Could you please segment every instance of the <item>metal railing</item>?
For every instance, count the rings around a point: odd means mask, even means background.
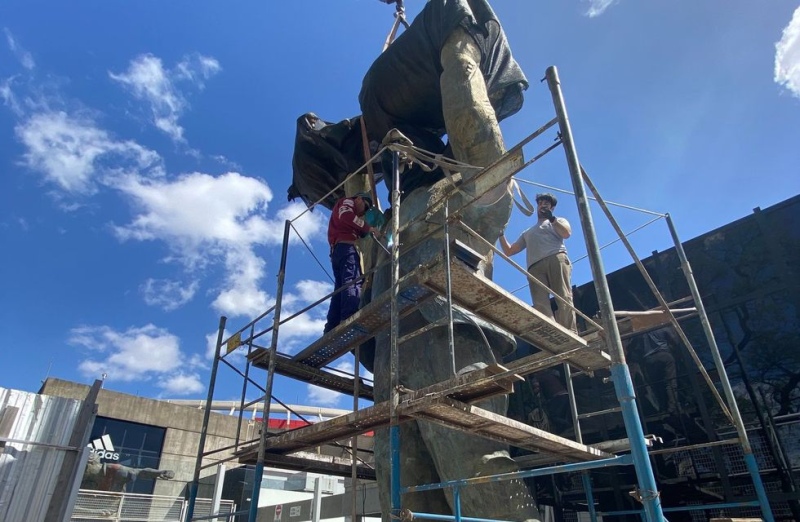
[[[72,515],[70,520],[74,522],[87,522],[99,519],[115,522],[183,522],[188,502],[183,497],[177,497],[87,490],[80,490],[77,497]],[[233,501],[227,500],[221,500],[217,519],[209,519],[221,522],[227,522],[233,520],[230,515],[235,511],[235,505]],[[196,517],[206,517],[212,515],[212,499],[196,499],[194,508]]]

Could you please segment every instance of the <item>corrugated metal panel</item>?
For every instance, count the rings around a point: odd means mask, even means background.
[[[81,401],[0,388],[0,425],[4,426],[0,437],[9,440],[0,454],[0,520],[7,522],[37,522],[43,520],[52,497],[70,437],[81,406]]]

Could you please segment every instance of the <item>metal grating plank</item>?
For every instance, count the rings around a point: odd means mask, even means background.
[[[278,354],[276,358],[276,364],[275,369],[276,373],[345,394],[353,395],[354,385],[354,379],[338,375],[301,363],[294,362],[286,356]],[[264,370],[268,370],[270,357],[269,350],[262,348],[258,348],[249,356],[254,366]],[[373,387],[362,381],[359,387],[359,397],[369,400],[374,400]]]
[[[345,477],[351,477],[352,469],[351,465],[304,457],[293,455],[281,455],[268,452],[265,456],[265,465],[285,469]],[[366,480],[376,480],[376,474],[374,468],[363,465],[357,465],[357,475],[359,479]],[[243,464],[257,464],[256,454],[252,453],[253,460],[247,461],[239,461]]]
[[[342,323],[293,357],[293,361],[319,368],[336,359],[373,336],[381,329],[389,326],[391,309],[390,292],[384,292],[374,300]],[[412,310],[420,303],[428,299],[434,295],[429,289],[417,283],[417,276],[415,272],[403,278],[400,282],[401,288],[398,301],[401,315],[405,312]]]

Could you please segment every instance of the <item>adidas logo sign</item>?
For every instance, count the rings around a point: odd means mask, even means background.
[[[103,435],[103,436],[91,442],[88,446],[93,453],[97,455],[100,459],[104,459],[118,461],[120,457],[119,453],[116,453],[110,437],[109,435]]]

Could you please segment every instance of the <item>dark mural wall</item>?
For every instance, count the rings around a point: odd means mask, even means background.
[[[709,316],[713,331],[746,421],[756,422],[752,405],[753,396],[777,417],[800,411],[800,290],[798,275],[800,268],[800,196],[763,210],[756,210],[754,214],[684,243],[684,247]],[[642,310],[656,307],[658,303],[636,267],[632,265],[607,276],[615,310]],[[644,259],[643,263],[668,303],[691,295],[677,255],[673,248]],[[682,325],[709,372],[714,367],[699,320],[695,318],[685,321]],[[579,309],[591,316],[598,310],[593,284],[576,288],[575,303]],[[743,370],[753,386],[749,394],[743,381]]]
[[[800,195],[766,209],[755,209],[753,214],[682,244],[709,316],[710,323],[750,438],[776,520],[800,520],[800,497],[796,486],[800,480],[800,276]],[[630,350],[638,338],[634,336],[624,340],[645,432],[663,437],[663,446],[693,444],[736,437],[735,431],[722,412],[685,347],[678,341],[669,347],[674,357],[679,415],[671,415],[662,407],[665,383],[645,379]],[[666,506],[715,502],[713,498],[702,495],[711,491],[728,500],[755,497],[738,446],[726,446],[720,449],[679,452],[654,459],[654,468]],[[689,288],[674,247],[641,260],[667,302],[676,302],[674,308],[694,306]],[[654,308],[659,304],[634,264],[608,275],[614,309],[636,311]],[[597,411],[617,404],[613,388],[599,379],[580,378],[575,381],[579,412]],[[722,389],[698,316],[681,320],[681,325],[720,394]],[[622,424],[607,416],[586,424],[589,441],[625,436]],[[593,283],[575,288],[575,306],[591,317],[599,311]],[[605,509],[629,509],[623,494],[600,499]],[[671,513],[670,520],[706,520],[707,512],[680,515]],[[617,491],[613,476],[592,473],[595,484],[606,484]],[[760,516],[759,511],[742,509],[738,516]],[[652,399],[660,390],[663,398]]]

